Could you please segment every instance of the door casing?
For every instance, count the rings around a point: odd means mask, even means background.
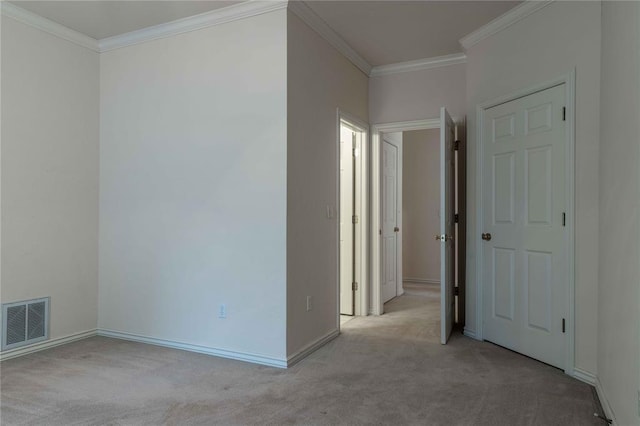
[[[485,110],[564,83],[565,87],[566,112],[565,171],[565,189],[567,196],[567,214],[565,248],[567,255],[567,303],[566,310],[568,323],[566,329],[567,336],[566,351],[565,373],[574,377],[575,329],[575,183],[574,175],[575,164],[575,69],[570,72],[556,79],[485,102],[476,105],[476,183],[476,225],[475,234],[470,239],[476,247],[476,277],[475,281],[476,289],[476,328],[473,332],[465,328],[465,335],[483,341],[483,301],[484,295],[482,282],[484,270],[481,231],[480,227],[484,222],[484,198],[482,181],[484,183],[483,157],[482,153],[484,148],[483,133],[482,129]]]

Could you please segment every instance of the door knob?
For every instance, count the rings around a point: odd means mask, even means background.
[[[493,236],[489,233],[482,233],[482,238],[483,240],[490,241],[492,237]]]
[[[453,236],[445,235],[436,235],[435,238],[436,240],[444,242],[451,240],[455,239],[454,238]]]
[[[394,232],[396,232],[396,233],[400,231],[399,227],[394,227]]]

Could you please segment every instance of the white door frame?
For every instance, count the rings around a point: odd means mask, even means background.
[[[336,165],[337,186],[336,191],[336,224],[335,231],[337,235],[337,279],[336,292],[337,320],[337,328],[340,329],[340,241],[340,223],[339,219],[340,205],[340,133],[342,121],[361,133],[362,137],[359,156],[357,160],[357,166],[359,170],[360,180],[356,179],[355,185],[357,194],[356,206],[359,206],[359,220],[360,230],[359,235],[354,242],[356,246],[356,280],[359,284],[355,294],[355,316],[368,314],[368,300],[369,296],[367,285],[369,265],[366,249],[368,245],[368,219],[367,208],[369,200],[368,183],[368,148],[367,144],[369,133],[369,124],[363,121],[357,117],[337,108]]]
[[[375,124],[371,126],[371,147],[370,151],[371,159],[371,179],[370,183],[371,191],[371,205],[370,209],[371,227],[370,231],[371,233],[370,258],[371,266],[371,306],[370,313],[374,315],[381,315],[384,309],[381,294],[381,275],[382,271],[381,248],[381,238],[380,234],[381,226],[381,174],[380,163],[381,159],[382,139],[382,133],[401,132],[417,130],[440,129],[440,118],[413,121],[398,122]]]
[[[483,157],[482,153],[484,145],[482,126],[484,118],[484,111],[490,108],[565,83],[566,120],[565,171],[567,202],[567,217],[565,247],[567,258],[567,303],[566,310],[568,323],[566,329],[567,336],[565,373],[574,377],[575,327],[575,229],[574,225],[575,219],[575,181],[574,177],[575,163],[575,69],[570,72],[554,80],[476,105],[476,229],[471,241],[475,241],[476,253],[476,325],[475,338],[483,341],[483,320],[484,316],[483,307],[483,245],[480,236],[482,224],[484,223],[484,198],[482,181],[484,183]]]

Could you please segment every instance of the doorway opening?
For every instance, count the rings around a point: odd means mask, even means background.
[[[366,250],[367,246],[367,219],[366,214],[368,202],[366,173],[367,173],[366,143],[367,139],[367,125],[348,115],[339,111],[338,148],[338,207],[337,211],[338,227],[338,266],[338,302],[339,326],[355,316],[368,314],[367,303],[367,289],[365,285],[367,274]]]
[[[440,244],[434,237],[440,234],[440,135],[439,128],[402,132],[402,153],[399,177],[401,200],[401,239],[398,243],[400,257],[403,261],[398,266],[401,271],[397,294],[413,293],[431,297],[440,301],[440,266],[441,261]],[[394,295],[387,294],[383,297],[386,302]],[[439,303],[433,307],[439,317]]]
[[[455,322],[460,324],[464,319],[464,244],[456,245],[456,240],[464,241],[464,187],[464,123],[455,124],[443,107],[440,118],[426,120],[376,125],[372,126],[372,206],[372,235],[378,234],[379,238],[371,240],[372,278],[372,313],[379,316],[385,312],[385,303],[406,292],[440,298],[440,343],[446,343]],[[403,166],[403,156],[409,166],[406,173]]]

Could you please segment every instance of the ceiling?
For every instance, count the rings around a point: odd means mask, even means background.
[[[305,3],[371,65],[375,66],[433,57],[462,52],[458,40],[514,7],[519,1],[423,1],[375,0],[341,1],[313,0]],[[101,39],[240,3],[242,1],[117,1],[22,1],[16,0],[11,3],[96,39]]]
[[[310,1],[306,3],[358,53],[373,66],[389,64],[439,56],[461,52],[459,39],[477,29],[517,5],[519,1]]]
[[[10,1],[17,6],[96,39],[100,39],[191,16],[242,2],[240,1],[117,1],[56,1],[52,0],[44,1],[24,1]]]

